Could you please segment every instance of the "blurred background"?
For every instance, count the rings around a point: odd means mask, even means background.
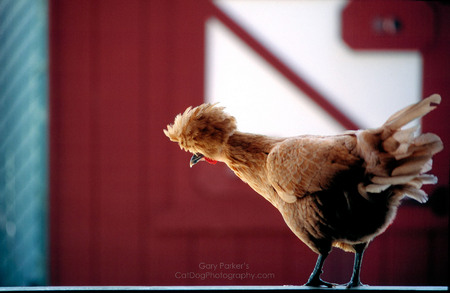
[[[442,104],[421,122],[422,131],[439,134],[446,148],[435,156],[433,171],[440,183],[425,188],[431,199],[422,206],[405,198],[396,220],[386,232],[375,239],[366,252],[361,273],[362,282],[372,285],[448,285],[448,218],[450,143],[450,6],[445,1],[330,1],[129,0],[0,0],[0,286],[67,285],[300,285],[306,282],[318,257],[291,233],[276,210],[222,165],[201,164],[189,169],[189,155],[165,137],[162,130],[186,107],[208,101],[221,103],[238,121],[240,130],[280,136],[303,134],[332,134],[351,129],[376,127],[397,110],[434,93],[442,94]],[[337,283],[349,282],[354,255],[335,249],[325,262],[323,279]]]

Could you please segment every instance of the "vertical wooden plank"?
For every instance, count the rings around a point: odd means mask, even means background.
[[[91,110],[90,125],[90,151],[89,155],[91,163],[90,168],[91,181],[89,182],[90,202],[89,202],[91,211],[90,216],[91,230],[90,228],[91,244],[90,250],[91,264],[91,273],[90,284],[98,284],[101,267],[100,264],[100,256],[98,251],[101,244],[99,239],[100,229],[100,225],[98,217],[100,206],[100,201],[98,195],[100,192],[99,180],[100,172],[100,166],[99,155],[101,151],[99,141],[100,132],[98,116],[100,105],[98,97],[99,95],[99,47],[98,42],[100,34],[99,27],[99,22],[100,8],[99,1],[90,1],[90,10],[91,18],[89,30],[89,35],[91,44],[90,53],[91,57],[89,62],[91,84],[89,93]]]
[[[138,1],[117,1],[101,1],[99,9],[98,70],[98,100],[99,106],[97,114],[99,133],[98,142],[100,150],[99,157],[98,178],[99,194],[97,194],[99,202],[97,218],[99,225],[99,243],[98,250],[100,270],[98,282],[103,285],[137,284],[139,249],[138,212],[139,144],[139,122],[138,118],[139,108],[139,65],[138,18]]]
[[[66,1],[63,6],[57,0],[50,3],[51,11],[51,97],[50,101],[51,113],[50,121],[51,129],[50,155],[51,165],[50,181],[51,195],[50,201],[51,261],[52,265],[51,280],[56,283],[73,284],[85,283],[89,282],[91,273],[90,252],[90,226],[89,189],[90,175],[89,171],[90,105],[89,95],[90,83],[90,40],[88,36],[89,32],[90,16],[89,1]],[[65,268],[64,273],[59,270],[60,266]],[[79,271],[80,267],[87,268]]]
[[[166,168],[170,168],[172,163],[170,154],[167,150],[166,138],[162,131],[173,117],[169,110],[172,106],[175,97],[172,93],[173,88],[172,83],[175,78],[177,68],[174,59],[174,49],[171,43],[172,39],[171,31],[174,25],[172,21],[175,17],[171,15],[173,3],[170,1],[156,0],[154,1],[146,1],[147,11],[147,15],[142,16],[147,19],[145,30],[146,43],[149,49],[143,52],[147,55],[144,66],[148,73],[147,80],[142,81],[146,86],[145,96],[147,100],[142,116],[147,116],[147,126],[148,132],[142,134],[149,138],[147,153],[147,165],[150,166],[148,176],[150,198],[148,199],[153,209],[158,210],[169,203],[170,198],[167,193],[172,194],[172,180],[171,176],[167,176]]]
[[[137,249],[139,254],[138,259],[136,278],[139,284],[146,284],[148,279],[151,275],[149,273],[151,255],[149,254],[151,217],[150,218],[152,192],[150,193],[151,184],[149,179],[150,173],[149,155],[152,151],[150,145],[152,141],[150,131],[150,116],[153,116],[149,107],[150,103],[149,86],[150,77],[149,56],[150,44],[151,42],[148,29],[150,20],[149,15],[150,8],[152,1],[141,0],[138,4],[138,12],[137,16],[138,24],[138,37],[139,41],[138,52],[139,65],[138,72],[138,86],[139,90],[138,111],[137,115],[139,120],[138,131],[139,137],[138,142],[138,158],[139,162],[138,169],[138,208],[137,215],[139,240]]]

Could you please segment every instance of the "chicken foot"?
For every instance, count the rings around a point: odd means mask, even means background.
[[[337,285],[335,284],[326,282],[321,279],[320,276],[323,273],[322,268],[325,260],[328,255],[329,254],[319,254],[316,264],[312,273],[307,282],[304,286],[319,287],[324,286],[330,288],[331,288]]]
[[[355,250],[355,257],[353,271],[351,279],[349,283],[345,284],[347,288],[353,288],[362,286],[366,286],[361,283],[360,278],[360,272],[362,261],[363,255],[368,243],[360,243],[362,244],[357,244],[353,246]]]

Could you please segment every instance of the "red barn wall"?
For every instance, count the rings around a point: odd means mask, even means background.
[[[204,22],[212,13],[210,1],[116,0],[52,0],[50,4],[51,56],[51,137],[50,264],[52,285],[223,285],[304,284],[312,270],[317,257],[289,231],[277,211],[221,165],[211,166],[202,163],[191,170],[188,166],[189,156],[168,140],[162,131],[175,115],[190,105],[200,104],[204,97]],[[448,217],[435,215],[430,205],[405,204],[400,210],[396,222],[370,245],[365,256],[361,281],[374,285],[435,285],[447,283],[448,263]],[[335,249],[325,264],[325,279],[343,284],[350,279],[353,256]],[[227,279],[230,272],[247,274],[245,279]],[[448,139],[448,127],[427,124],[430,129],[438,128]],[[204,268],[205,265],[235,264],[235,267]],[[262,274],[252,281],[248,274]],[[222,275],[205,275],[201,273],[218,273]],[[448,86],[445,99],[450,97]]]

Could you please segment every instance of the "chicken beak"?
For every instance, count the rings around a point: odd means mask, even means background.
[[[192,165],[193,166],[203,159],[204,155],[200,154],[201,153],[197,153],[193,155],[190,160],[190,166],[192,169]]]

